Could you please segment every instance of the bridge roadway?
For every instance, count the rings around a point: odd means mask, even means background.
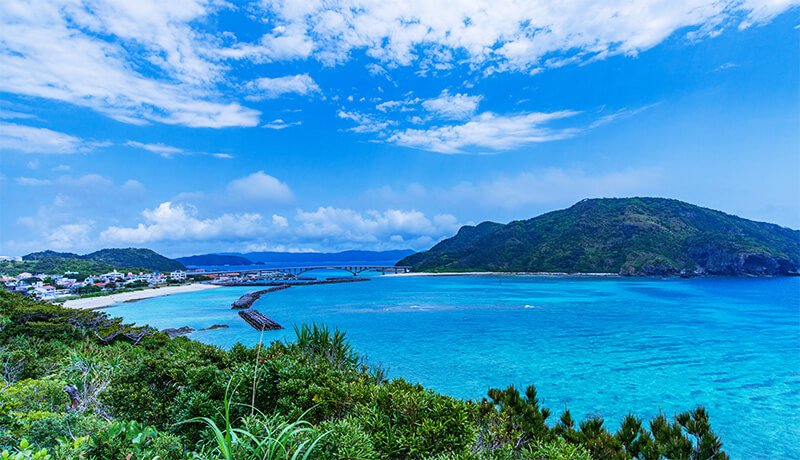
[[[342,270],[351,273],[355,276],[366,271],[374,271],[384,273],[407,273],[411,271],[411,267],[407,266],[386,266],[364,265],[351,265],[324,266],[288,267],[261,268],[255,269],[235,270],[206,271],[201,273],[206,275],[210,274],[223,275],[236,273],[241,275],[254,274],[261,276],[278,273],[295,276],[314,270]]]

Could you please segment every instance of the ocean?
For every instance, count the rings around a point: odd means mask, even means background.
[[[566,406],[576,419],[599,414],[613,430],[628,412],[648,420],[660,412],[670,415],[702,405],[710,412],[712,426],[732,458],[800,458],[800,278],[710,278],[678,279],[493,276],[427,277],[372,276],[370,282],[296,287],[266,294],[253,306],[287,329],[264,332],[265,342],[294,338],[293,325],[316,322],[343,329],[358,351],[388,370],[389,377],[400,377],[457,398],[481,399],[490,387],[536,385],[541,402],[552,411],[550,422],[554,424]],[[227,348],[237,342],[257,344],[260,334],[239,318],[229,304],[253,288],[233,287],[148,299],[107,309],[111,315],[159,328],[188,326],[198,329],[221,323],[230,328],[191,333],[190,338]],[[311,277],[342,276],[342,272],[324,273],[310,272]]]

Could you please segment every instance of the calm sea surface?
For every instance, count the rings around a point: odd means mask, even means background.
[[[345,330],[359,351],[389,370],[389,375],[419,382],[432,389],[461,398],[482,398],[489,387],[536,385],[544,405],[552,410],[551,422],[555,422],[566,404],[575,419],[597,413],[614,429],[628,411],[647,419],[662,411],[669,414],[703,405],[711,413],[711,423],[733,458],[800,458],[800,278],[750,279],[714,278],[692,279],[605,279],[492,276],[456,277],[375,277],[363,283],[295,287],[265,295],[253,306],[288,329],[265,333],[265,341],[293,338],[292,324],[322,322]],[[252,288],[236,287],[148,299],[107,310],[113,315],[159,328],[189,326],[199,329],[214,324],[228,324],[228,329],[192,333],[191,338],[225,347],[238,342],[254,344],[260,336],[230,308],[230,303]],[[316,276],[338,276],[342,273],[310,273]]]

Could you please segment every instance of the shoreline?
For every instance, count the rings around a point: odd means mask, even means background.
[[[380,277],[415,277],[438,276],[528,276],[551,277],[624,277],[617,273],[577,273],[555,272],[489,272],[483,271],[481,272],[418,272],[385,274]]]
[[[84,298],[67,300],[62,304],[63,307],[72,309],[91,310],[110,307],[116,304],[126,302],[132,302],[144,299],[168,295],[200,291],[223,287],[217,285],[193,283],[189,285],[175,286],[169,286],[122,293],[105,296]]]

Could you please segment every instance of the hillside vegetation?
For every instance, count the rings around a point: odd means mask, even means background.
[[[25,255],[21,263],[6,261],[0,266],[0,270],[13,275],[23,272],[54,274],[62,274],[69,271],[87,275],[101,274],[115,270],[122,271],[171,271],[185,269],[183,264],[165,257],[149,249],[139,248],[126,248],[124,249],[104,249],[84,255],[51,251],[43,251]]]
[[[399,378],[388,380],[381,368],[371,366],[351,348],[343,333],[318,326],[299,326],[294,341],[251,347],[236,344],[228,351],[180,337],[173,338],[145,327],[130,327],[99,312],[70,310],[0,291],[0,392],[0,457],[17,459],[176,460],[379,459],[484,460],[699,459],[727,459],[719,439],[711,430],[707,413],[701,408],[673,416],[659,415],[647,423],[631,415],[623,419],[617,432],[610,432],[598,416],[575,422],[567,410],[555,421],[540,404],[533,385],[521,392],[513,387],[489,390],[487,399],[467,401],[445,396]]]
[[[219,265],[223,266],[228,265],[250,265],[254,263],[246,258],[240,256],[216,254],[206,254],[202,255],[196,255],[176,258],[175,260],[186,266],[214,266]]]
[[[515,221],[505,225],[490,222],[464,227],[452,238],[444,240],[426,252],[415,254],[400,261],[397,265],[408,265],[419,271],[445,272],[450,271],[613,273],[628,275],[781,275],[796,274],[800,268],[800,232],[772,224],[753,221],[676,200],[657,198],[586,199],[567,209],[548,213],[528,220]]]

